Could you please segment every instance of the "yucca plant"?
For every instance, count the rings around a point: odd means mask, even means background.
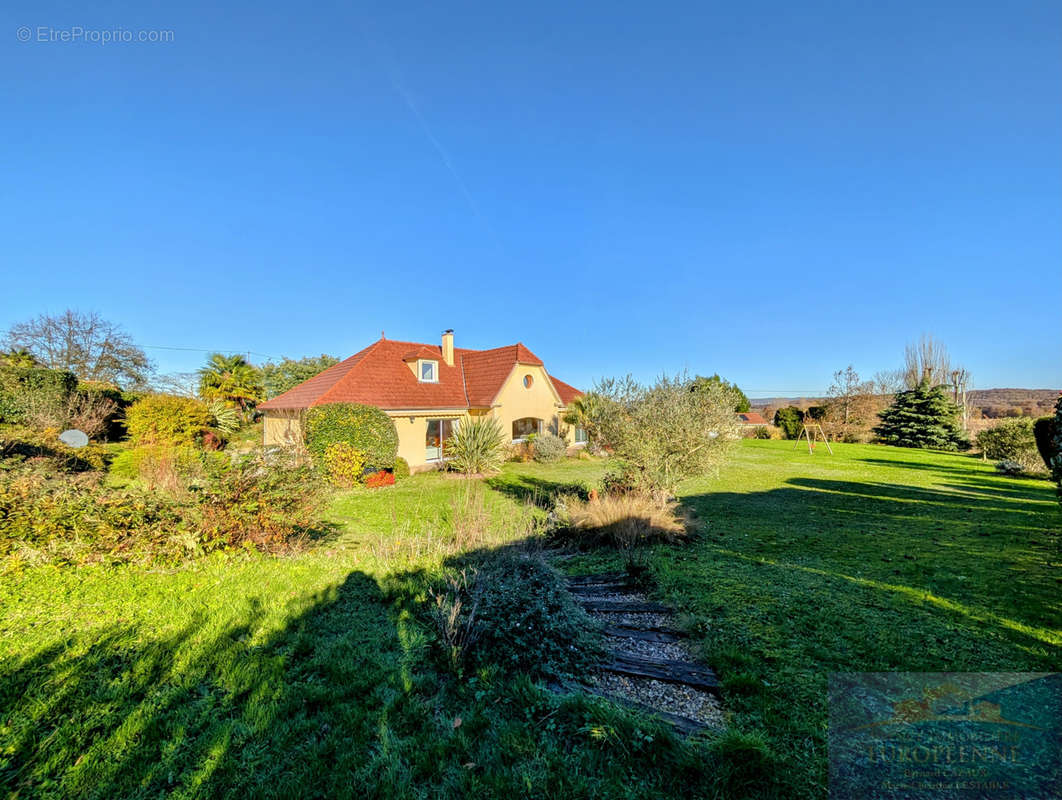
[[[504,457],[504,435],[498,421],[491,417],[479,417],[462,421],[452,436],[445,444],[445,454],[449,459],[449,467],[466,474],[485,473],[499,470]]]
[[[230,435],[238,430],[240,426],[240,419],[237,410],[220,400],[214,400],[209,404],[208,409],[212,419],[212,426],[221,433],[226,435]]]

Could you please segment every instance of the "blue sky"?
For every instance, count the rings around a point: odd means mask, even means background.
[[[560,377],[583,386],[602,374],[718,371],[755,394],[809,394],[828,386],[832,372],[851,363],[864,374],[899,365],[905,343],[931,332],[971,369],[976,387],[1062,387],[1062,11],[1057,3],[614,3],[253,4],[57,3],[15,1],[0,9],[0,238],[0,326],[67,306],[96,311],[123,325],[142,345],[253,351],[265,355],[350,354],[379,336],[434,342],[443,328],[455,327],[458,345],[482,348],[522,340]],[[172,30],[170,42],[41,41],[81,27],[83,37]],[[192,370],[203,353],[149,348],[162,371]]]

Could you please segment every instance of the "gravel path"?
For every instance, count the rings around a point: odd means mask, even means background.
[[[609,636],[605,642],[615,651],[652,659],[687,661],[691,660],[691,656],[684,644],[677,642],[656,642],[623,637],[615,637]]]
[[[693,688],[666,683],[653,679],[632,678],[603,672],[596,680],[596,685],[604,691],[639,702],[659,710],[683,716],[714,727],[723,727],[722,706],[713,695]]]
[[[595,679],[596,686],[606,693],[637,702],[663,712],[679,715],[711,727],[724,726],[722,706],[715,695],[697,688],[640,677],[630,677],[602,671]],[[650,659],[692,662],[693,658],[685,642],[657,642],[618,636],[606,636],[606,643],[615,653]],[[590,616],[604,625],[626,625],[638,628],[675,628],[673,614],[654,612],[609,612],[591,611]],[[584,590],[577,594],[577,598],[614,602],[648,602],[644,594],[634,589],[617,589],[609,586],[599,592]]]
[[[639,612],[635,613],[621,612],[590,612],[591,616],[605,624],[612,625],[627,625],[645,628],[653,627],[668,628],[673,627],[674,622],[671,616],[667,614],[652,612]]]

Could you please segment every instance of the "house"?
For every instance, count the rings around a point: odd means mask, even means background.
[[[758,412],[743,412],[737,414],[739,427],[754,427],[765,426],[769,424],[767,420]]]
[[[447,330],[438,345],[380,339],[354,355],[259,406],[264,413],[264,442],[266,446],[290,443],[302,439],[301,418],[304,411],[313,406],[342,402],[378,406],[393,420],[399,439],[398,455],[406,460],[413,470],[430,469],[443,461],[443,444],[461,419],[482,416],[495,417],[509,441],[522,442],[528,435],[548,432],[562,436],[573,448],[586,442],[582,429],[570,429],[560,421],[569,403],[582,392],[550,375],[541,360],[521,343],[485,350],[455,348],[453,330]]]

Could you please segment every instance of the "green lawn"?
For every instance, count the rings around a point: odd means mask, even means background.
[[[559,700],[497,666],[457,681],[436,667],[427,631],[410,614],[419,580],[466,550],[490,549],[525,535],[552,494],[574,484],[592,485],[604,470],[600,462],[510,465],[485,490],[482,509],[465,498],[465,482],[440,475],[415,476],[391,489],[350,491],[337,498],[333,511],[341,530],[306,553],[283,558],[248,555],[211,558],[165,572],[130,567],[44,568],[0,576],[0,797],[173,797],[656,796],[666,795],[820,797],[825,795],[825,688],[828,671],[1060,669],[1062,648],[1058,535],[1062,522],[1050,483],[1001,477],[971,457],[870,446],[835,445],[836,455],[809,455],[785,442],[745,441],[720,477],[691,480],[680,491],[701,532],[691,545],[646,553],[661,596],[682,612],[705,658],[722,675],[731,734],[716,740],[679,744],[644,719],[584,699]],[[620,565],[618,556],[598,553],[563,562],[572,571]],[[491,519],[488,536],[468,534],[468,513]]]

